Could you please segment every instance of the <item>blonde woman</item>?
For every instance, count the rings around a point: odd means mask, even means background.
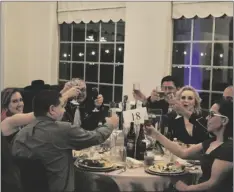
[[[172,105],[172,109],[178,114],[175,118],[169,120],[168,125],[168,130],[169,130],[171,134],[171,138],[176,138],[180,141],[186,144],[196,144],[201,142],[209,138],[209,135],[204,126],[203,126],[197,121],[202,118],[201,113],[201,108],[200,104],[201,100],[198,93],[193,87],[189,86],[185,86],[180,89],[176,95],[176,98],[172,99],[168,102]]]

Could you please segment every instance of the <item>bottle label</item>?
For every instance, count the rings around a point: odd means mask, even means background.
[[[129,150],[133,150],[134,148],[134,140],[128,140],[127,143],[127,149]]]

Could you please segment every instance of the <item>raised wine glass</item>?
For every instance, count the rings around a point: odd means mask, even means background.
[[[85,83],[82,79],[76,78],[72,78],[72,80],[70,82],[72,86],[79,86],[80,88],[79,87],[80,92],[78,96],[77,96],[71,101],[70,102],[74,105],[79,106],[82,101],[84,101],[84,100],[86,96],[86,90]]]

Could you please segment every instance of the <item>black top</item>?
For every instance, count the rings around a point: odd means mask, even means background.
[[[184,121],[184,118],[182,117],[170,119],[168,119],[168,130],[171,134],[171,138],[170,139],[176,138],[180,141],[186,144],[197,144],[202,142],[208,139],[209,138],[209,134],[208,133],[196,120],[198,117],[197,115],[193,114],[192,114],[189,120],[193,125],[193,129],[192,136],[190,136],[186,129]]]
[[[214,138],[207,140],[202,143],[203,149],[203,153],[201,159],[200,158],[201,163],[201,167],[203,174],[199,181],[199,183],[205,182],[206,181],[210,179],[211,175],[212,166],[215,160],[216,159],[225,160],[223,161],[233,162],[233,141],[231,140],[226,141],[218,147],[212,151],[208,154],[206,154],[206,152],[210,145],[210,143],[214,141],[215,140],[215,136]],[[220,191],[230,192],[234,190],[232,188],[233,184],[233,171],[230,171],[230,173],[228,173],[227,177],[223,179],[219,185],[214,189],[212,189],[212,192],[222,192]]]

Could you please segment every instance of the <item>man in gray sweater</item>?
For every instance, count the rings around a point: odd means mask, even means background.
[[[73,163],[72,150],[79,150],[103,143],[112,133],[113,129],[117,127],[119,121],[116,115],[106,119],[106,123],[93,131],[87,131],[79,127],[68,122],[62,122],[61,120],[65,111],[64,107],[65,107],[67,99],[78,95],[80,90],[74,87],[62,95],[56,91],[48,90],[41,91],[33,100],[33,109],[36,120],[32,123],[29,124],[18,133],[14,141],[12,149],[12,154],[16,157],[40,160],[45,166],[49,187],[51,192],[74,192],[74,167]]]

